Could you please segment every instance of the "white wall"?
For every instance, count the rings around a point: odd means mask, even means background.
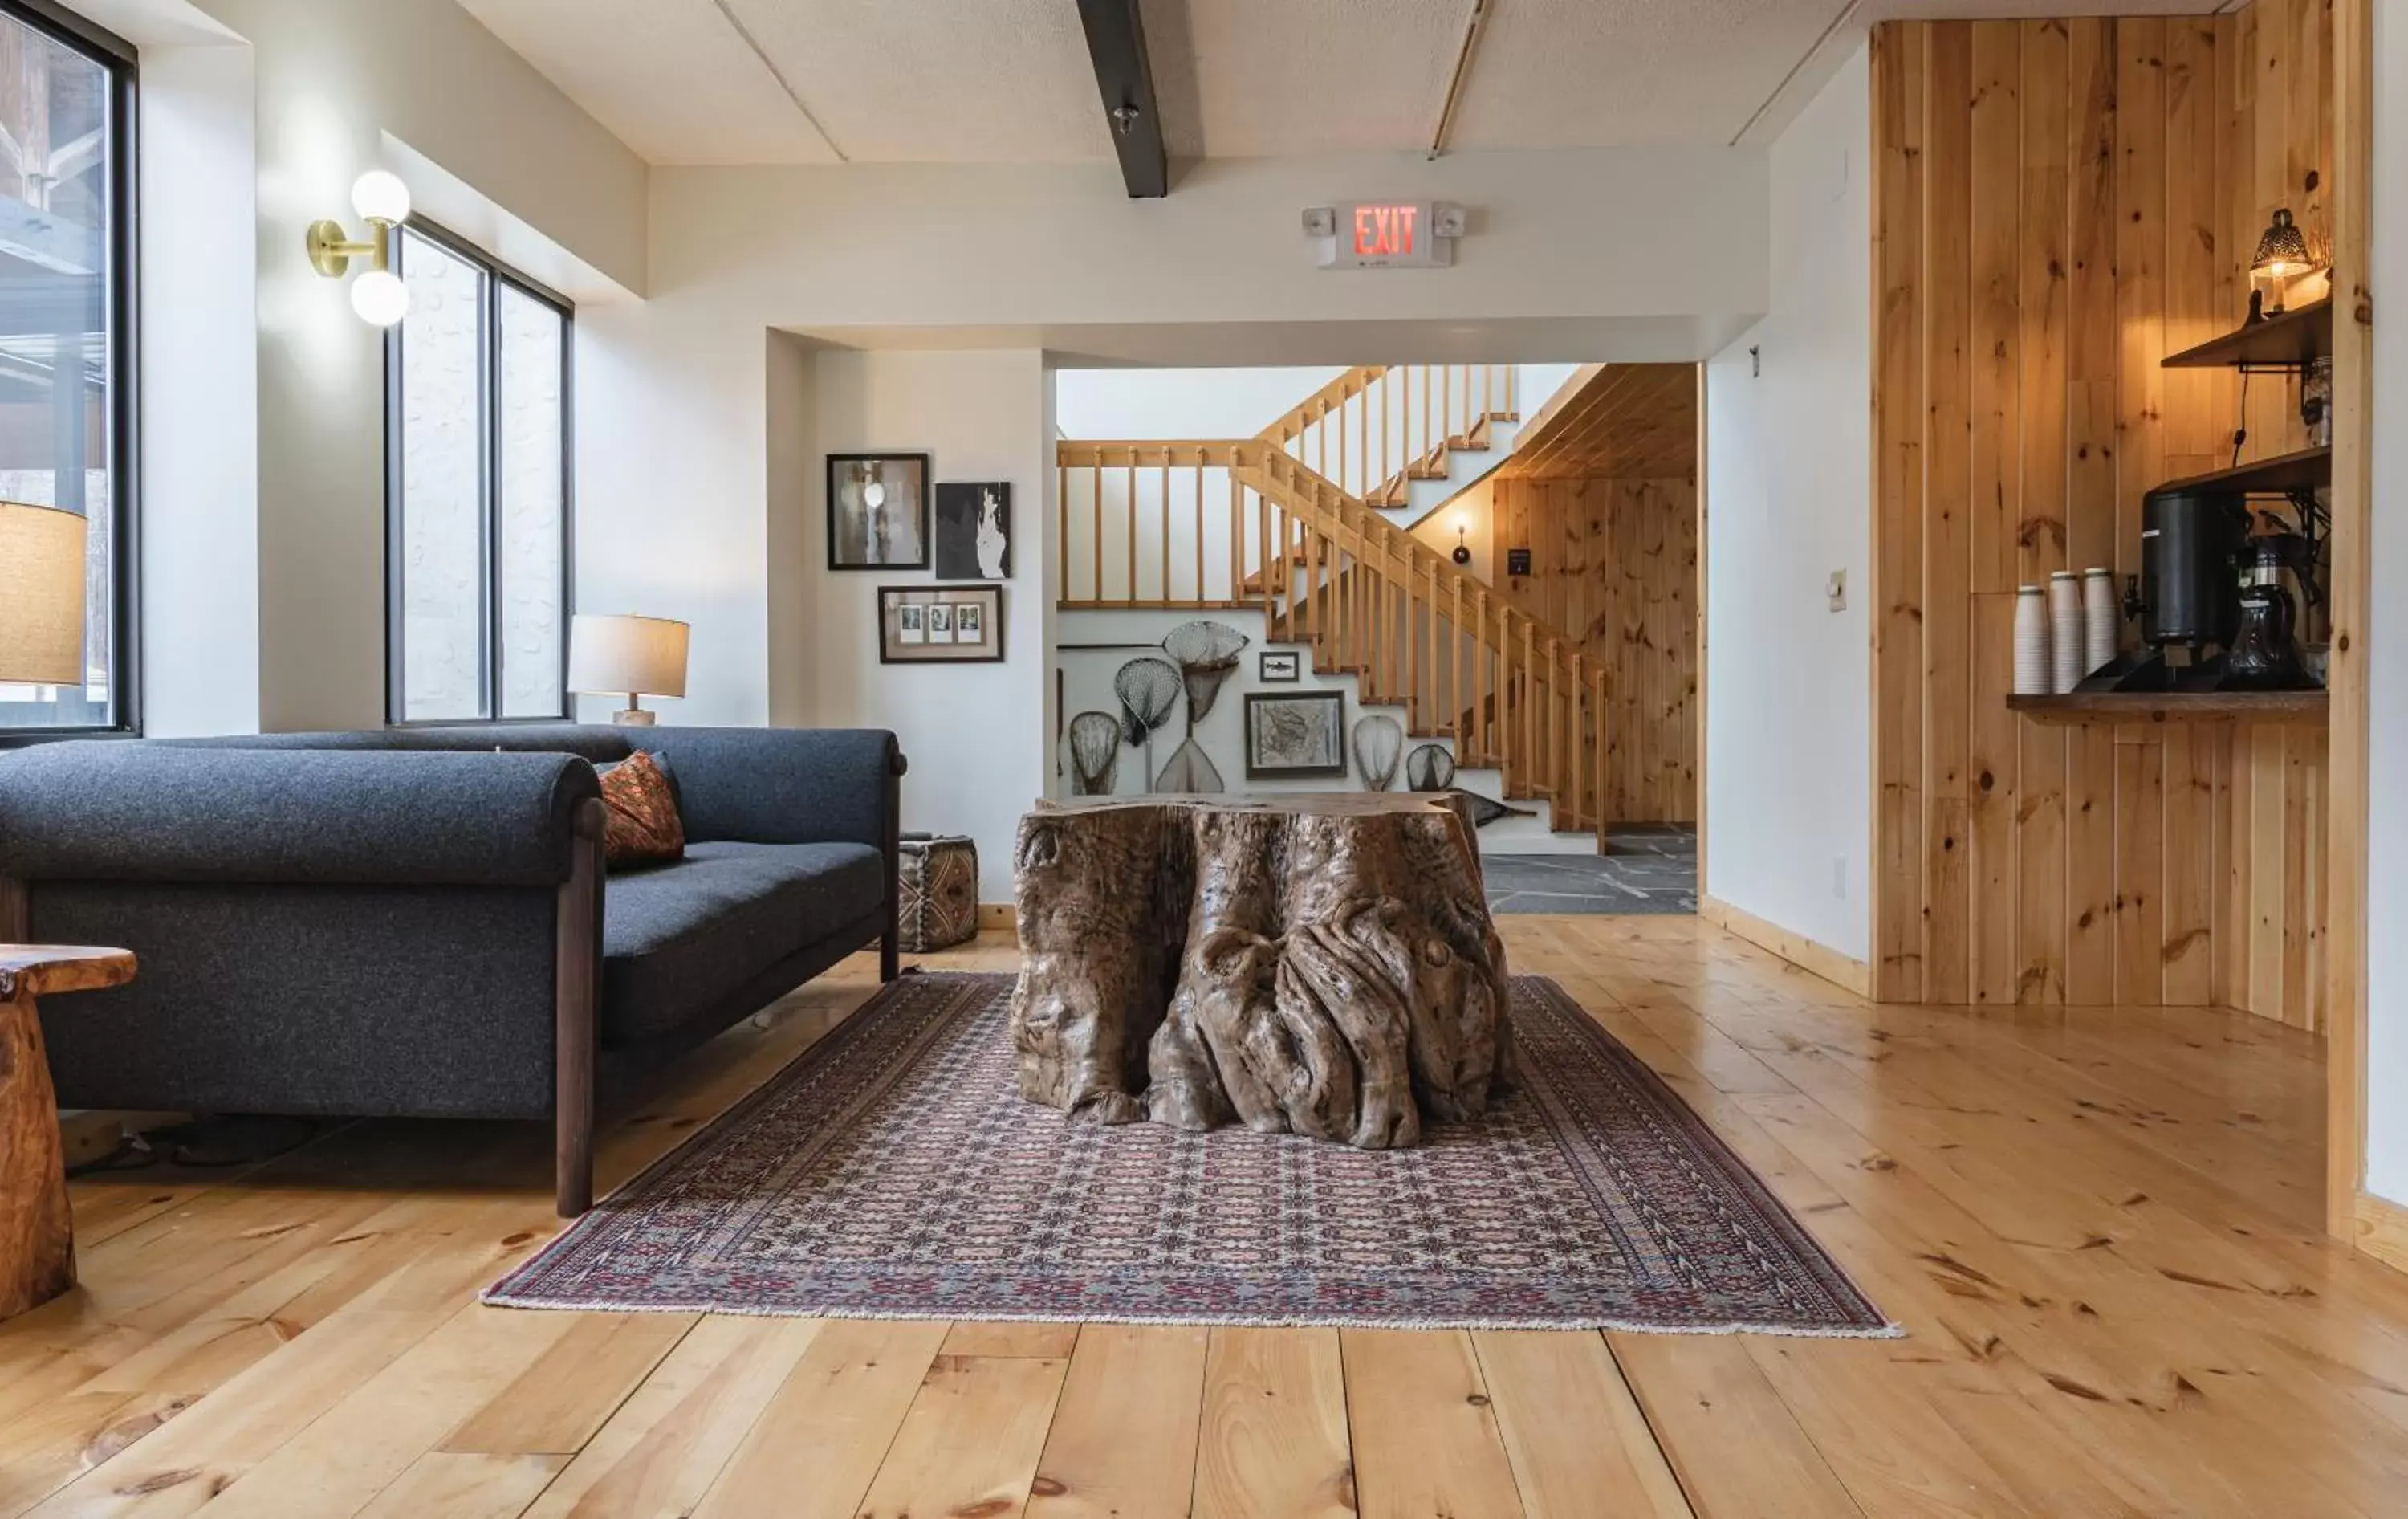
[[[142,718],[146,733],[160,737],[258,731],[261,720],[260,454],[257,300],[258,230],[253,54],[250,47],[221,40],[145,48],[141,57],[139,214],[145,228],[173,227],[175,236],[141,237],[138,254],[143,308],[140,326]]]
[[[1526,320],[1549,325],[1563,350],[1494,356],[1566,361],[1650,355],[1597,352],[1585,322],[1648,318],[1738,320],[1760,312],[1765,273],[1764,155],[1755,149],[1651,148],[1451,155],[1430,164],[1389,154],[1205,162],[1188,168],[1166,199],[1128,200],[1111,165],[856,165],[653,170],[652,280],[662,292],[694,269],[729,289],[751,290],[781,324],[843,341],[894,342],[884,330],[1024,328],[1073,362],[1079,327],[1326,325],[1329,352],[1308,359],[1160,359],[1194,363],[1399,363],[1489,357],[1430,345],[1403,351],[1342,351],[1347,325]],[[1358,193],[1453,199],[1471,208],[1471,229],[1452,269],[1333,272],[1314,266],[1297,223],[1300,208]],[[1628,234],[1638,213],[1677,229],[1683,247],[1672,260]]]
[[[1064,437],[1076,439],[1251,438],[1346,371],[1341,365],[1205,368],[1064,368],[1056,373],[1057,423]]]
[[[2397,508],[2408,495],[2408,319],[2394,315],[2374,324],[2373,500],[2367,628],[2370,708],[2368,930],[2367,1190],[2380,1197],[2408,1205],[2408,941],[2398,929],[2408,918],[2408,796],[2398,781],[2408,770],[2408,528]],[[2374,151],[2371,289],[2408,292],[2408,23],[2394,7],[2374,7]]]
[[[1707,365],[1706,891],[1727,903],[1859,960],[1870,954],[1870,98],[1866,52],[1860,47],[1771,149],[1771,296],[1770,315]],[[1827,610],[1825,579],[1834,568],[1847,571],[1848,609]],[[1761,349],[1762,377],[1753,375],[1750,348]]]
[[[906,829],[968,834],[979,845],[982,901],[1011,901],[1011,849],[1019,818],[1049,787],[1050,596],[1051,378],[1034,350],[967,352],[821,352],[811,380],[817,452],[927,451],[934,482],[1002,480],[1011,485],[1011,578],[1004,585],[1003,664],[882,665],[878,658],[877,589],[884,585],[934,583],[930,572],[826,571],[824,483],[814,472],[802,503],[801,562],[810,567],[801,633],[810,654],[796,721],[803,726],[892,728],[911,766],[901,791]]]
[[[360,172],[380,165],[402,171],[425,208],[476,234],[489,207],[508,207],[517,251],[556,250],[580,297],[641,291],[646,278],[648,170],[638,159],[456,6],[236,0],[86,0],[99,19],[145,50],[146,370],[145,655],[154,732],[374,725],[384,719],[384,525],[382,335],[352,315],[344,283],[317,277],[302,253],[305,228],[329,215],[354,226],[348,192]]]

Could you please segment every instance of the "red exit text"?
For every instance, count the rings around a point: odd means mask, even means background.
[[[1362,258],[1387,257],[1404,258],[1413,256],[1421,207],[1411,204],[1392,206],[1357,206],[1354,214],[1354,254]]]

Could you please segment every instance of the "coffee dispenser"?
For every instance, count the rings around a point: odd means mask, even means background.
[[[2304,533],[2279,531],[2252,536],[2258,518],[2243,494],[2175,485],[2149,493],[2143,499],[2141,573],[2127,591],[2126,612],[2141,622],[2143,649],[2100,669],[2078,688],[2083,691],[2158,692],[2303,689],[2316,685],[2300,659],[2296,638],[2316,592],[2315,508],[2304,502],[2299,508]]]

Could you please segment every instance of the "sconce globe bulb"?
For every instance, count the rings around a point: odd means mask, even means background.
[[[408,290],[399,277],[386,270],[369,270],[359,276],[352,284],[351,292],[351,304],[360,319],[379,327],[390,327],[402,321],[407,314],[409,303]]]
[[[396,176],[385,170],[373,170],[361,176],[352,189],[352,204],[356,213],[366,220],[397,223],[407,221],[412,205],[408,186]]]
[[[863,485],[861,494],[865,505],[873,511],[882,508],[886,498],[885,486],[881,482],[873,479]]]

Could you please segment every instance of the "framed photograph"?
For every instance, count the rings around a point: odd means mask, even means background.
[[[1010,487],[1008,482],[948,483],[935,486],[934,571],[941,579],[960,580],[1000,580],[1010,579]]]
[[[1258,680],[1265,683],[1293,683],[1300,681],[1301,656],[1298,651],[1266,651],[1258,654]]]
[[[1003,659],[1002,586],[991,584],[950,585],[880,586],[878,596],[880,626],[880,659],[882,664],[923,663],[1000,663]]]
[[[1347,773],[1343,692],[1334,691],[1286,694],[1248,693],[1245,703],[1246,759],[1248,779],[1342,777]]]
[[[926,453],[828,454],[826,490],[828,567],[832,570],[923,569],[929,566],[929,457]]]

